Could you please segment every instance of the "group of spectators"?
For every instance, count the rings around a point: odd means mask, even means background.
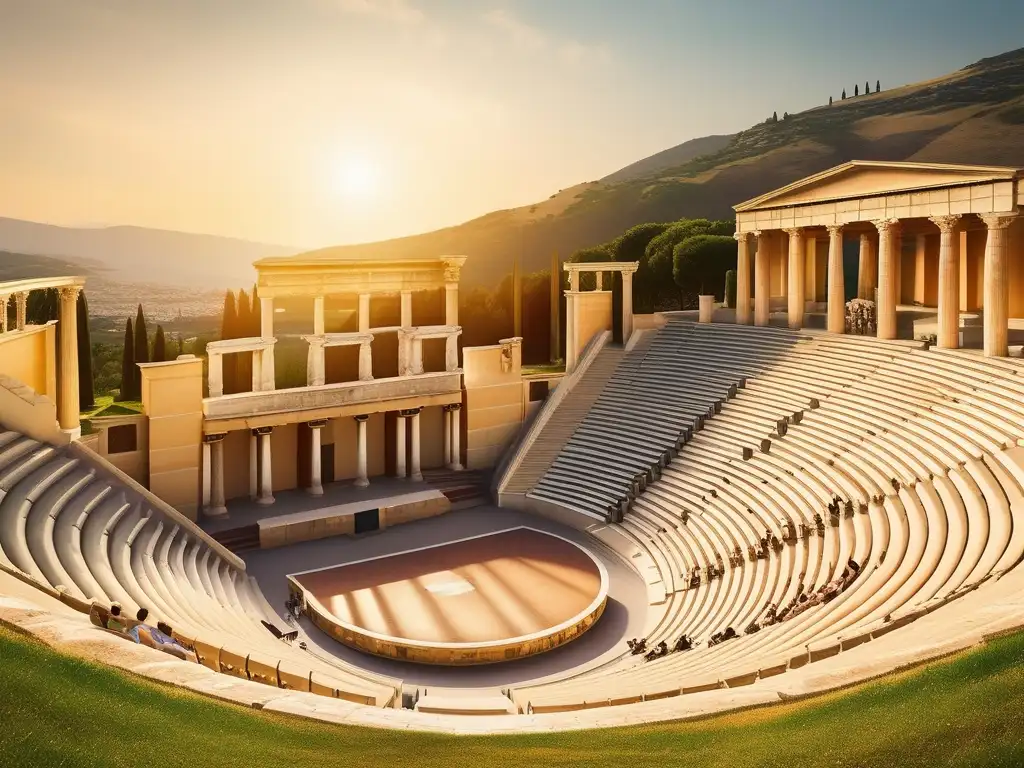
[[[173,628],[165,622],[159,621],[154,627],[148,623],[149,611],[145,608],[139,608],[134,621],[124,614],[120,603],[113,602],[109,611],[94,603],[89,616],[93,623],[105,629],[126,635],[139,644],[166,652],[184,660],[197,661],[196,654],[173,637]]]
[[[851,585],[861,572],[861,566],[851,558],[840,575],[813,592],[805,591],[802,581],[805,574],[801,573],[796,595],[781,611],[775,603],[770,603],[759,623],[756,619],[745,629],[745,634],[752,634],[763,628],[780,622],[788,618],[792,618],[812,607],[829,602]]]
[[[683,633],[675,642],[670,649],[666,641],[661,641],[652,649],[648,650],[646,638],[628,640],[627,644],[632,655],[644,655],[646,661],[651,661],[666,656],[674,652],[680,652],[690,650],[695,644],[693,640],[687,635]]]

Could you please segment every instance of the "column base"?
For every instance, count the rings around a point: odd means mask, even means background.
[[[452,462],[446,465],[449,470],[456,471],[461,471],[464,469],[463,465],[459,462]]]
[[[316,497],[323,496],[324,492],[322,486],[313,486],[306,489],[308,495]]]
[[[204,516],[208,518],[223,518],[228,516],[228,511],[225,506],[219,506],[217,507],[208,507],[203,510]]]
[[[256,499],[256,503],[262,506],[268,506],[274,504],[275,499],[272,495],[270,496],[261,496]]]
[[[415,482],[423,482],[423,477],[421,473],[415,473],[409,476],[409,480]]]
[[[63,428],[59,429],[61,433],[66,436],[69,441],[77,441],[81,439],[82,435],[81,427],[80,425],[76,427],[67,429]]]
[[[369,486],[369,482],[368,478],[357,478],[354,482],[354,486],[360,488],[364,488]]]

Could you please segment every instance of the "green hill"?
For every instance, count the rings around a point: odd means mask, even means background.
[[[0,763],[7,768],[50,766],[245,766],[387,766],[508,768],[521,765],[736,768],[740,766],[886,766],[1018,766],[1024,763],[1024,738],[1019,727],[1024,698],[1024,634],[1001,638],[951,661],[862,686],[847,692],[694,722],[645,725],[627,728],[520,736],[462,737],[329,725],[241,709],[66,656],[0,627],[0,656],[3,660],[4,682],[0,689]]]
[[[599,181],[576,185],[534,205],[492,213],[460,225],[428,233],[371,244],[325,249],[329,251],[357,250],[369,256],[422,256],[462,252],[471,256],[463,273],[465,283],[491,283],[508,272],[515,253],[522,253],[527,270],[546,268],[553,249],[565,257],[576,249],[608,241],[636,223],[692,217],[728,218],[734,204],[851,159],[923,161],[1024,166],[1024,47],[933,80],[843,100],[836,93],[834,102],[770,123],[762,123],[734,135],[696,139],[633,164]]]

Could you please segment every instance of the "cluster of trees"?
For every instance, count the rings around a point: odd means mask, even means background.
[[[250,294],[241,288],[237,293],[230,290],[225,292],[222,314],[220,339],[232,339],[256,337],[261,336],[261,311],[257,287],[254,285]],[[223,364],[223,372],[224,394],[231,394],[250,391],[252,387],[252,355],[232,355],[224,355]]]
[[[93,408],[94,400],[91,343],[88,322],[88,306],[85,291],[80,291],[76,304],[78,365],[80,408]],[[56,288],[29,292],[26,307],[26,323],[33,325],[43,325],[50,321],[59,320],[59,294]],[[60,342],[61,327],[58,322],[56,331],[58,338],[58,349]],[[8,307],[9,312],[15,308],[13,300]],[[11,317],[7,320],[11,328]]]
[[[866,81],[864,91],[863,89],[864,96],[872,93],[869,81]],[[860,95],[859,85],[854,85],[854,98]],[[880,80],[876,80],[875,93],[880,92]],[[841,99],[844,100],[847,98],[847,93],[844,88],[841,95]],[[833,99],[830,95],[829,100],[829,105],[833,105]]]
[[[736,266],[737,243],[733,237],[736,225],[730,220],[682,219],[674,222],[638,224],[609,243],[575,252],[570,260],[576,262],[639,261],[639,268],[634,277],[633,301],[635,312],[642,313],[671,309],[695,308],[698,295],[705,292],[721,298],[724,292],[725,273]]]
[[[128,318],[126,322],[121,364],[121,374],[118,399],[124,401],[137,401],[141,399],[141,373],[137,363],[160,362],[175,358],[183,352],[183,342],[180,337],[169,345],[162,325],[157,325],[151,346],[143,307],[139,303],[135,320]],[[172,348],[176,342],[176,348]]]

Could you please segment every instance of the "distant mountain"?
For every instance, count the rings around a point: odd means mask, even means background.
[[[11,260],[17,253],[54,257],[120,283],[147,283],[198,290],[244,287],[254,280],[253,262],[261,258],[295,253],[302,249],[257,243],[232,238],[129,226],[98,228],[70,228],[0,217],[0,252],[0,263]]]
[[[631,164],[601,179],[602,184],[616,184],[652,176],[671,168],[680,166],[702,156],[714,154],[725,148],[733,140],[734,134],[728,135],[712,135],[690,140],[671,148],[662,151]]]
[[[700,216],[731,218],[733,205],[851,159],[1005,165],[1024,167],[1024,47],[980,62],[933,80],[842,100],[838,83],[835,101],[772,123],[762,123],[731,136],[709,136],[689,141],[630,165],[602,179],[566,189],[535,205],[494,212],[457,226],[388,241],[326,249],[318,253],[357,251],[371,257],[465,254],[470,257],[463,271],[463,282],[491,284],[509,272],[514,254],[522,253],[526,270],[546,269],[552,250],[567,258],[576,249],[605,242],[636,223]],[[780,99],[778,112],[783,115],[786,104]]]

